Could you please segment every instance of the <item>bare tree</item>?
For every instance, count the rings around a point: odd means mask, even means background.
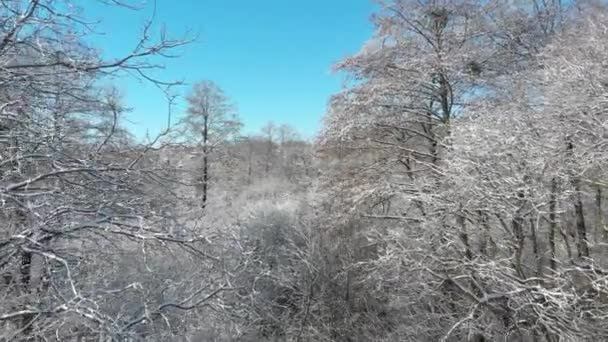
[[[187,114],[184,120],[185,127],[190,138],[202,148],[202,164],[201,187],[202,196],[201,205],[203,209],[206,207],[208,199],[208,192],[210,177],[210,162],[211,154],[217,151],[220,146],[228,141],[237,137],[241,124],[235,112],[235,108],[221,89],[211,81],[204,81],[194,85],[191,94],[187,97],[188,105],[188,109]]]
[[[158,41],[152,39],[152,22],[146,23],[139,41],[130,53],[117,59],[105,60],[83,39],[96,28],[84,18],[79,8],[72,1],[0,1],[0,75],[0,124],[2,128],[0,148],[0,270],[3,282],[0,309],[2,339],[15,340],[73,339],[107,337],[117,340],[145,335],[148,323],[166,321],[164,333],[170,334],[172,325],[182,321],[167,316],[169,310],[196,311],[225,289],[221,280],[205,283],[185,281],[167,285],[167,279],[178,279],[179,273],[159,272],[159,279],[145,276],[146,272],[127,272],[136,268],[154,267],[154,261],[167,260],[167,248],[200,266],[200,260],[215,260],[203,252],[207,240],[198,233],[191,233],[160,198],[180,200],[173,192],[174,182],[165,176],[170,171],[154,162],[160,137],[146,145],[135,144],[121,127],[121,114],[127,111],[114,90],[98,86],[122,75],[135,75],[156,85],[162,90],[176,83],[157,80],[149,72],[161,66],[152,62],[156,57],[169,56],[188,40],[172,40],[161,30]],[[131,7],[128,2],[110,1],[107,6]]]
[[[590,221],[589,202],[598,195],[595,187],[591,193],[583,183],[598,185],[597,170],[603,168],[598,146],[603,146],[604,122],[598,101],[603,97],[602,88],[583,85],[603,82],[590,75],[599,75],[603,48],[593,37],[603,31],[597,16],[606,10],[598,4],[591,12],[583,1],[571,8],[559,2],[385,1],[374,18],[378,33],[357,55],[337,65],[350,73],[356,82],[333,98],[319,146],[328,155],[335,148],[349,167],[331,167],[322,181],[328,191],[328,214],[338,214],[341,224],[330,223],[334,244],[347,246],[342,250],[360,250],[370,239],[382,248],[365,261],[369,266],[363,273],[354,273],[356,283],[371,283],[400,299],[390,305],[404,314],[409,325],[397,327],[393,335],[405,340],[423,335],[429,340],[486,340],[508,335],[518,340],[531,339],[553,341],[558,336],[567,336],[573,340],[605,334],[594,322],[602,313],[601,305],[590,304],[583,293],[604,293],[604,286],[589,287],[603,272],[604,255],[589,242],[589,222],[599,222],[604,213]],[[591,318],[578,320],[571,311],[559,309],[574,304],[566,298],[577,298]],[[360,265],[354,256],[340,260],[346,269]],[[587,35],[594,47],[577,45],[574,38]],[[570,281],[577,285],[567,290],[560,286]],[[571,246],[575,246],[579,258],[572,258]],[[578,330],[563,323],[576,321]],[[599,165],[584,157],[594,155]],[[548,291],[556,295],[551,301],[545,295]],[[595,203],[592,212],[602,212]]]

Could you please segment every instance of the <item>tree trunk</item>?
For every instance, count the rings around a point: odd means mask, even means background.
[[[208,157],[206,153],[205,154],[203,158],[203,174],[202,195],[202,206],[203,210],[206,207],[208,198],[208,168]]]
[[[577,175],[572,175],[572,182],[575,192],[574,204],[576,224],[576,244],[578,256],[580,258],[589,258],[589,250],[587,236],[587,231],[585,222],[583,205],[582,201],[580,180]],[[569,155],[572,156],[574,151],[574,146],[570,138],[567,138],[566,147]]]
[[[603,195],[601,187],[598,186],[596,193],[596,207],[597,211],[596,234],[596,242],[600,242],[600,239],[608,240],[608,229],[604,225],[604,220],[602,206],[602,199]]]
[[[24,310],[31,302],[33,293],[32,288],[32,261],[33,257],[31,252],[23,251],[20,254],[21,261],[19,267],[21,291],[21,295],[23,299]],[[34,318],[33,314],[22,315],[20,326],[21,334],[27,338],[31,333],[31,323]],[[26,214],[19,208],[16,213],[16,219],[20,228],[25,228],[27,223]]]
[[[569,239],[568,234],[564,231],[562,226],[559,227],[560,234],[562,237],[566,246],[567,256],[568,254],[568,259],[569,259],[571,263],[573,259],[573,255],[571,245]]]
[[[521,215],[521,211],[523,207],[524,198],[525,194],[520,190],[517,195],[520,200],[518,204],[520,206],[517,210],[513,218],[511,223],[513,232],[515,239],[515,244],[514,267],[519,276],[523,279],[526,279],[525,274],[522,267],[522,262],[523,250],[525,245],[524,224],[524,219]]]
[[[250,149],[248,155],[248,160],[247,179],[247,184],[250,185],[252,184],[252,155],[253,153],[250,145]]]
[[[537,230],[537,226],[534,218],[530,218],[529,222],[530,222],[531,235],[532,245],[533,252],[536,263],[537,269],[536,274],[537,272],[537,277],[542,278],[543,276],[543,259],[541,255],[538,241]]]
[[[549,206],[549,234],[550,258],[550,267],[552,271],[556,271],[556,247],[555,242],[556,232],[558,228],[557,225],[557,217],[556,213],[557,201],[557,182],[554,177],[551,182],[551,192]]]
[[[575,209],[576,222],[577,242],[577,249],[579,258],[589,258],[589,250],[586,232],[586,227],[583,208],[582,197],[581,199],[580,181],[576,178],[574,186],[576,193],[575,201],[574,205]]]
[[[488,222],[488,218],[487,214],[480,210],[479,209],[478,214],[480,218],[482,229],[480,240],[479,252],[481,256],[491,257],[495,256],[496,252],[496,244],[491,235],[491,230]]]
[[[522,261],[523,251],[525,244],[525,238],[523,230],[523,225],[524,221],[520,216],[513,218],[512,223],[512,229],[514,233],[515,239],[515,250],[514,267],[519,276],[523,279],[526,279],[525,274],[522,267]]]
[[[208,196],[208,185],[209,175],[208,154],[209,150],[208,143],[209,124],[208,119],[209,119],[208,115],[204,115],[203,134],[203,168],[202,183],[203,181],[202,188],[202,201],[201,205],[204,210],[207,204]]]
[[[461,229],[460,233],[460,237],[463,244],[465,248],[465,256],[467,260],[467,261],[471,261],[473,258],[473,254],[470,246],[469,237],[466,226],[465,217],[461,214],[460,214],[457,219]]]
[[[270,172],[270,167],[272,159],[273,146],[272,137],[269,137],[267,149],[266,161],[265,166],[265,176],[268,177]]]

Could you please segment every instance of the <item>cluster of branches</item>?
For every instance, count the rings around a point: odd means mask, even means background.
[[[334,97],[320,141],[321,159],[328,161],[323,181],[331,195],[326,205],[331,213],[339,213],[328,227],[346,249],[356,250],[371,242],[377,246],[376,254],[362,262],[353,257],[344,258],[344,267],[359,267],[354,280],[380,290],[376,297],[392,299],[384,310],[360,312],[374,319],[388,308],[400,316],[385,332],[386,339],[438,341],[490,341],[505,338],[516,341],[580,341],[607,336],[606,326],[600,323],[608,314],[608,261],[605,199],[608,133],[606,65],[608,49],[605,39],[608,10],[600,1],[380,1],[380,10],[374,18],[378,31],[359,53],[337,65],[339,70],[348,72],[356,82]]]
[[[0,276],[0,340],[63,340],[105,337],[118,340],[130,337],[180,335],[188,331],[175,312],[195,315],[231,286],[209,271],[218,267],[217,259],[210,255],[212,238],[184,223],[175,208],[182,198],[174,192],[177,169],[159,163],[160,136],[148,145],[137,144],[119,124],[125,110],[115,89],[102,86],[123,75],[134,75],[165,90],[176,83],[156,80],[150,73],[160,67],[159,58],[170,56],[188,40],[170,38],[163,32],[154,40],[152,21],[145,24],[139,41],[129,53],[116,59],[104,60],[95,48],[87,44],[85,38],[94,32],[95,26],[82,16],[78,5],[68,0],[2,0],[0,4]],[[101,1],[102,4],[130,11],[135,7],[126,1]]]
[[[165,340],[187,339],[220,340],[368,341],[373,340],[434,341],[581,341],[606,337],[608,310],[608,233],[606,207],[608,128],[606,63],[608,7],[596,1],[381,0],[374,20],[376,35],[356,54],[335,66],[354,81],[333,98],[318,144],[317,161],[313,161],[311,147],[287,126],[266,125],[259,136],[242,137],[234,105],[219,87],[211,82],[196,83],[188,97],[188,111],[175,130],[167,130],[145,145],[136,143],[119,124],[126,110],[116,89],[100,86],[123,74],[136,75],[166,91],[174,84],[152,78],[159,57],[167,57],[188,41],[171,39],[162,31],[157,41],[151,38],[153,23],[147,23],[135,48],[120,59],[105,60],[84,38],[94,30],[70,0],[0,0],[0,340],[132,339]],[[100,1],[108,6],[134,7],[123,1]],[[282,181],[306,187],[279,186]],[[321,178],[313,169],[321,165]]]
[[[193,195],[200,199],[200,206],[204,209],[213,201],[221,203],[221,194],[239,192],[263,182],[279,182],[283,181],[294,184],[308,184],[312,175],[312,144],[301,138],[296,129],[286,124],[278,125],[270,122],[262,127],[259,134],[244,135],[241,131],[243,125],[237,113],[236,106],[220,87],[212,81],[200,81],[193,86],[187,98],[188,105],[187,112],[177,126],[173,133],[172,146],[165,151],[166,163],[181,163],[184,172],[190,173],[187,178],[197,191]]]

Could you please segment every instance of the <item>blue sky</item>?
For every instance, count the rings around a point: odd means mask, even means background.
[[[156,29],[163,23],[174,37],[181,35],[189,30],[198,35],[197,41],[181,49],[179,58],[165,61],[166,68],[155,76],[171,80],[183,80],[189,84],[205,79],[215,81],[236,103],[245,125],[245,132],[255,132],[268,121],[287,123],[297,128],[304,136],[311,137],[318,129],[330,95],[341,88],[341,77],[331,73],[331,66],[341,59],[356,52],[372,34],[372,26],[368,19],[374,8],[370,0],[156,0]],[[93,38],[97,46],[101,46],[106,56],[118,56],[128,52],[135,42],[145,20],[151,16],[153,2],[149,0],[144,9],[138,12],[95,5],[84,6],[89,19],[103,20],[97,29],[105,35]],[[140,138],[148,131],[153,134],[161,130],[166,123],[166,105],[160,92],[150,85],[128,78],[117,81],[133,111],[128,117],[128,127]],[[175,109],[176,116],[185,111],[185,105],[180,101]],[[187,86],[179,90],[182,95],[187,93]]]

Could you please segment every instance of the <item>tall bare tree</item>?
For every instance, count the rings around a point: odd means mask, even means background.
[[[187,98],[188,104],[188,110],[183,122],[184,122],[187,134],[191,141],[200,146],[202,150],[202,175],[200,176],[201,196],[201,206],[203,209],[207,206],[209,191],[211,156],[225,143],[236,138],[239,132],[241,124],[236,114],[234,105],[230,101],[221,88],[211,81],[203,81],[194,85],[190,94]]]

